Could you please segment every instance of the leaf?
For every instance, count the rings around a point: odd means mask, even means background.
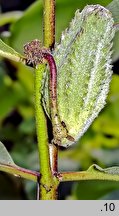
[[[12,159],[4,145],[3,146],[2,142],[0,142],[0,164],[13,165],[15,165],[13,159]]]
[[[109,11],[103,7],[96,5],[89,5],[91,6],[86,6],[82,12],[77,11],[74,18],[70,24],[70,27],[62,34],[61,43],[57,45],[53,54],[55,59],[58,71],[57,80],[57,91],[58,109],[60,118],[65,124],[67,128],[69,135],[75,139],[75,142],[81,137],[104,106],[109,87],[112,72],[110,63],[111,61],[111,54],[112,40],[114,36],[115,31],[113,27],[114,22],[112,17]],[[44,107],[48,114],[50,113],[49,108],[48,78],[45,81],[45,86],[43,96],[43,101]],[[63,138],[61,145],[66,147],[74,143]]]
[[[9,60],[13,60],[19,62],[23,62],[24,57],[9,46],[6,44],[0,39],[0,56],[6,58],[11,59]]]

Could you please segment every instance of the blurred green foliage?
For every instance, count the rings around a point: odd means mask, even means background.
[[[0,62],[0,139],[6,146],[13,158],[15,163],[26,168],[37,170],[39,169],[38,164],[37,144],[35,130],[34,107],[33,102],[34,89],[33,83],[34,79],[33,70],[20,64],[1,59]],[[119,107],[119,75],[114,74],[111,83],[110,90],[106,105],[102,112],[79,142],[79,143],[68,149],[61,149],[59,156],[59,170],[63,170],[67,171],[74,170],[85,170],[94,162],[104,167],[119,165]],[[0,22],[0,26],[2,26],[9,23],[9,34],[1,33],[1,38],[19,52],[23,53],[23,45],[27,42],[38,37],[42,41],[42,22],[43,20],[42,1],[34,1],[34,3],[25,12],[20,14],[20,16],[16,16],[16,14],[11,12],[9,20],[7,12],[6,14],[6,22]],[[112,1],[110,0],[76,0],[78,1],[70,0],[56,0],[56,41],[59,41],[61,33],[68,26],[70,21],[74,14],[76,9],[82,9],[87,4],[100,4],[106,6]],[[118,183],[106,182],[90,182],[86,182],[74,183],[72,187],[72,191],[68,199],[102,199],[106,196],[107,200],[112,196],[112,191],[119,189]],[[26,181],[22,181],[14,177],[9,176],[5,174],[0,174],[0,181],[2,186],[0,189],[0,199],[35,199],[36,192],[34,192],[36,186],[34,183]],[[115,41],[116,47],[119,47],[119,37],[117,33]],[[119,56],[119,49],[116,49],[116,60]],[[119,192],[118,193],[114,196],[119,199]],[[1,20],[4,14],[0,14]],[[12,192],[10,191],[12,187]]]

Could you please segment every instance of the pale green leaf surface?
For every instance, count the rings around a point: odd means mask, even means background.
[[[23,61],[23,59],[24,57],[17,52],[12,48],[6,44],[0,39],[0,56],[6,58],[11,59],[9,60],[13,60],[19,62]]]
[[[70,24],[70,27],[62,34],[61,43],[57,45],[53,54],[57,65],[58,71],[58,79],[57,77],[58,85],[57,93],[58,95],[58,108],[59,114],[61,121],[65,122],[68,131],[70,136],[74,137],[75,141],[76,141],[81,137],[104,106],[109,87],[112,72],[110,62],[111,64],[111,54],[112,40],[114,36],[114,30],[113,26],[114,22],[110,12],[104,8],[98,5],[91,5],[84,8],[82,12],[77,11],[74,18]],[[50,113],[49,108],[48,78],[46,80],[44,92],[44,106],[48,113]],[[73,143],[65,139],[62,141],[62,145],[66,147],[67,146]]]
[[[3,146],[2,142],[0,142],[0,164],[13,165],[15,165],[14,162],[8,152],[4,145]]]

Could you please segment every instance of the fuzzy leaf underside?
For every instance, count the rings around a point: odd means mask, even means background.
[[[57,82],[57,89],[58,111],[59,116],[61,121],[65,122],[69,135],[75,139],[75,142],[81,137],[104,106],[107,94],[109,89],[109,85],[111,78],[112,73],[111,58],[112,51],[110,51],[112,47],[112,40],[115,34],[114,23],[111,13],[106,9],[99,5],[90,5],[85,7],[81,13],[77,10],[74,18],[70,24],[70,26],[62,35],[60,44],[56,46],[55,50],[53,55],[55,59],[58,71]],[[45,79],[43,98],[43,103],[46,111],[50,116],[49,103],[48,80],[48,75]],[[74,142],[63,139],[61,145],[66,147],[74,143]]]

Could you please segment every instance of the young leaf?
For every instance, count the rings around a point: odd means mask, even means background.
[[[111,14],[108,10],[103,7],[99,5],[90,5],[85,7],[81,13],[77,11],[74,18],[71,23],[69,28],[62,34],[61,43],[57,45],[53,54],[55,59],[58,71],[57,80],[57,90],[58,110],[58,114],[60,118],[61,122],[65,123],[68,133],[68,135],[74,138],[75,142],[81,137],[104,106],[109,87],[110,82],[112,73],[111,66],[111,56],[112,40],[114,36],[115,30],[113,26],[114,22]],[[45,86],[43,96],[43,101],[44,107],[49,116],[50,114],[49,102],[48,81],[48,76],[45,81]],[[67,138],[63,138],[61,145],[66,147],[74,143],[73,141],[69,141]]]
[[[13,60],[19,62],[24,62],[24,57],[9,46],[6,44],[0,39],[0,56],[3,57],[7,58],[11,60]]]

